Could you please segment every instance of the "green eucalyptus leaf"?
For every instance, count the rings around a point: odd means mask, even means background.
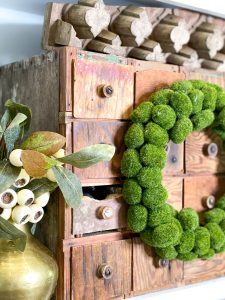
[[[21,231],[9,222],[1,217],[0,218],[0,239],[11,241],[14,243],[16,249],[23,252],[25,249],[26,245],[27,237],[25,233]]]
[[[0,193],[4,192],[7,189],[14,183],[18,176],[20,172],[20,168],[15,167],[12,165],[6,160],[2,161],[0,161]]]
[[[63,163],[70,164],[78,168],[86,168],[95,164],[101,161],[110,161],[115,153],[115,148],[113,145],[103,144],[97,144],[95,145],[89,146],[83,149],[78,152],[74,153],[59,159],[58,160]]]
[[[21,113],[17,113],[17,114],[14,118],[10,123],[8,126],[8,128],[12,128],[17,126],[24,122],[27,118],[27,116],[25,114]]]
[[[27,118],[24,122],[24,125],[23,123],[25,133],[29,130],[31,122],[32,117],[32,113],[30,108],[27,106],[16,102],[10,99],[6,101],[5,106],[9,111],[10,115],[12,119],[19,113],[25,114]]]
[[[15,143],[19,140],[20,136],[20,126],[18,125],[15,126],[10,128],[9,126],[5,131],[3,135],[8,153],[12,151],[14,149]]]
[[[73,208],[77,208],[79,205],[81,200],[82,194],[83,196],[82,187],[79,178],[73,173],[71,171],[64,168],[62,167],[56,166],[52,168],[52,169],[59,187],[63,194],[65,200],[68,205]]]
[[[35,197],[36,198],[43,194],[43,193],[50,192],[50,193],[54,191],[58,186],[58,184],[49,180],[46,178],[42,178],[38,179],[35,179],[30,182],[26,187],[26,189],[30,189],[34,193]]]
[[[21,149],[28,150],[34,150],[44,154],[50,156],[54,154],[65,145],[65,137],[57,133],[45,131],[38,131],[40,132],[35,132],[30,135],[21,145]]]
[[[1,128],[1,132],[4,132],[11,120],[10,115],[8,110],[6,110],[1,119],[0,124]]]

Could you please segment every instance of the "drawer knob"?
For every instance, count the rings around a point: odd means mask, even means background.
[[[216,200],[215,202],[215,197],[213,195],[209,195],[206,199],[205,197],[205,206],[210,209],[214,208],[215,204]]]
[[[113,213],[113,208],[108,206],[102,206],[97,209],[97,214],[98,218],[103,219],[112,219],[114,214]]]
[[[106,97],[109,98],[113,96],[114,91],[112,86],[110,85],[102,85],[100,91],[101,91],[101,95],[102,97]]]
[[[163,268],[168,267],[169,263],[169,260],[161,258],[159,258],[157,264],[157,265],[159,268]]]
[[[106,279],[107,280],[112,278],[113,274],[113,270],[111,266],[107,264],[103,264],[99,266],[98,269],[98,275],[102,278]]]
[[[218,152],[218,147],[216,143],[210,143],[207,148],[207,154],[212,157],[213,157],[217,156]]]

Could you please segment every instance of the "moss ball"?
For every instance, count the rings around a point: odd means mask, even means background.
[[[210,234],[210,238],[211,248],[214,248],[212,249],[216,250],[220,248],[224,245],[225,241],[225,236],[222,230],[218,224],[214,223],[210,222],[212,223],[205,224],[207,225],[205,226],[208,230]]]
[[[206,87],[207,87],[207,82],[206,82],[203,80],[190,80],[190,81],[192,84],[193,88],[201,90],[202,89]]]
[[[153,188],[161,183],[162,179],[162,173],[161,169],[157,168],[145,167],[143,167],[140,171],[137,176],[137,179],[140,185],[145,188]]]
[[[225,107],[225,94],[224,92],[220,92],[218,93],[217,93],[216,108],[216,110],[220,111],[221,110]]]
[[[138,205],[133,205],[129,206],[128,211],[128,226],[132,231],[136,232],[140,232],[144,230],[146,228],[147,224],[148,211],[147,210],[143,205],[137,204]]]
[[[178,144],[183,143],[187,137],[192,131],[193,129],[193,125],[190,119],[186,117],[184,117],[178,120],[177,121],[174,126],[171,130],[170,135],[170,139],[174,142],[172,143]]]
[[[173,94],[173,91],[170,89],[164,89],[157,91],[152,94],[151,95],[149,99],[149,101],[151,101],[154,105],[167,104],[168,104],[172,94]]]
[[[193,89],[193,85],[192,85],[191,81],[187,80],[179,80],[175,82],[171,85],[171,89],[178,92],[182,92],[187,94],[187,93]]]
[[[163,147],[159,147],[151,144],[146,144],[141,148],[140,153],[140,159],[142,163],[146,166],[153,167],[164,168],[166,163],[166,152],[164,148]]]
[[[214,251],[217,253],[224,253],[225,251],[225,244],[219,248]]]
[[[201,258],[203,260],[207,260],[211,258],[215,255],[215,253],[214,249],[209,249],[209,251],[205,254],[198,257]]]
[[[124,141],[126,146],[129,148],[133,149],[138,148],[143,145],[144,141],[144,129],[143,125],[138,123],[135,123],[130,126],[125,135]]]
[[[187,261],[191,261],[198,258],[198,255],[197,254],[193,252],[189,252],[189,253],[182,254],[180,253],[178,254],[177,259],[179,259],[179,260],[187,262]]]
[[[204,97],[204,95],[202,91],[197,89],[192,89],[188,94],[188,96],[190,99],[192,103],[192,114],[195,114],[201,111],[202,109]]]
[[[176,120],[176,115],[174,110],[168,105],[163,105],[163,104],[161,105],[157,105],[153,108],[152,113],[152,118],[154,122],[163,128],[167,130],[171,129],[174,125]]]
[[[155,189],[149,188],[151,189],[145,189],[142,196],[142,201],[145,206],[151,209],[154,209],[163,205],[166,201],[168,197],[168,193],[164,186],[163,187],[160,183],[159,185],[154,188]]]
[[[223,88],[217,84],[213,83],[211,83],[207,82],[207,85],[214,88],[217,92],[218,93],[223,92]]]
[[[142,194],[142,189],[139,184],[138,184],[136,180],[132,179],[129,179],[124,182],[122,192],[123,197],[126,202],[127,203],[131,205],[137,204],[141,202]]]
[[[152,111],[153,105],[151,102],[143,102],[135,109],[133,111],[131,115],[131,120],[135,123],[147,123],[150,119]]]
[[[168,204],[165,204],[161,206],[156,208],[149,211],[148,216],[148,226],[151,227],[155,227],[159,225],[171,222],[171,220],[174,220],[173,215],[171,209]]]
[[[173,246],[177,245],[179,243],[181,235],[180,230],[178,226],[175,222],[172,221],[172,222],[164,224],[162,224],[154,228],[154,229],[152,232],[152,242],[154,247],[163,248],[167,247],[172,245]]]
[[[216,203],[216,207],[220,208],[221,209],[225,210],[225,195],[224,195],[220,198],[219,199]]]
[[[165,147],[166,145],[169,141],[169,136],[166,130],[161,127],[158,125],[152,122],[150,122],[145,126],[144,133],[144,137],[146,142],[161,147]]]
[[[178,213],[178,212],[172,205],[168,204],[166,204],[170,207],[171,211],[172,214],[174,218],[175,217],[176,217]]]
[[[193,128],[195,131],[199,131],[204,129],[210,126],[213,122],[215,118],[214,114],[211,110],[207,109],[205,110],[203,110],[192,117],[191,120],[193,124]],[[225,126],[225,121],[224,124]]]
[[[124,153],[121,162],[121,172],[124,176],[129,177],[133,177],[137,175],[141,169],[142,167],[139,156],[139,153],[134,149],[127,149]]]
[[[174,92],[174,93],[171,98],[170,103],[170,104],[175,112],[177,117],[177,118],[188,117],[189,117],[192,112],[193,108],[192,103],[189,97],[185,94],[181,92]]]
[[[140,239],[146,244],[150,246],[154,247],[154,246],[152,238],[153,229],[149,229],[149,228],[145,230],[140,233]]]
[[[194,249],[193,251],[198,255],[204,255],[209,251],[210,247],[210,234],[206,227],[198,227],[195,231],[195,242]]]
[[[219,224],[224,218],[225,220],[225,211],[219,208],[214,208],[210,210],[209,210],[204,213],[205,222],[207,223],[211,222]]]
[[[184,254],[190,252],[191,252],[194,247],[195,243],[195,235],[194,231],[188,230],[187,231],[183,231],[179,245],[176,246],[176,249],[178,253]]]
[[[212,111],[214,111],[216,107],[217,93],[216,89],[210,86],[208,86],[200,90],[203,92],[204,96],[203,105],[203,109],[208,109]]]
[[[165,259],[172,260],[176,258],[178,254],[174,246],[167,246],[169,247],[161,248],[155,248],[155,251],[158,256]]]
[[[199,225],[199,218],[198,214],[194,209],[190,208],[184,208],[178,213],[177,218],[180,222],[183,229],[186,230],[195,230]]]
[[[216,120],[216,122],[219,126],[220,124],[221,129],[224,130],[225,130],[225,108],[223,108],[219,114]]]

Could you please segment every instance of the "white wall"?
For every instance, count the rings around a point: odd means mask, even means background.
[[[49,1],[44,0],[0,0],[0,65],[6,64],[18,60],[38,54],[42,51],[40,46],[44,11],[44,4]],[[183,288],[175,289],[136,297],[135,300],[145,300],[149,299],[154,300],[196,300],[200,299],[209,300],[225,300],[225,279],[221,278],[207,282]],[[225,2],[221,0],[208,1],[184,0],[182,2],[195,5],[197,4],[209,9],[210,7],[216,9],[225,15]],[[149,0],[142,0],[138,1],[132,0],[108,0],[107,3],[114,4],[122,4],[131,2],[142,3],[149,3]],[[73,1],[62,0],[60,1],[54,0],[54,2],[71,2]]]

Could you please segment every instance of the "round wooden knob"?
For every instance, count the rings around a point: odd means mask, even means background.
[[[99,266],[98,269],[98,275],[102,278],[106,279],[107,280],[112,278],[113,274],[113,270],[111,266],[107,264],[103,264]]]
[[[215,204],[216,200],[215,202],[215,197],[213,195],[209,195],[206,199],[205,197],[205,206],[210,209],[214,208]]]
[[[207,154],[212,157],[213,157],[217,156],[218,152],[218,147],[216,143],[210,143],[207,148]]]
[[[98,208],[97,212],[97,216],[101,219],[112,219],[113,217],[113,208],[108,206],[102,206]]]
[[[113,96],[114,91],[112,86],[110,85],[102,85],[101,87],[101,91],[102,97],[106,97],[108,98]]]
[[[169,263],[169,260],[161,258],[159,258],[157,264],[157,265],[159,268],[163,268],[168,267]]]

